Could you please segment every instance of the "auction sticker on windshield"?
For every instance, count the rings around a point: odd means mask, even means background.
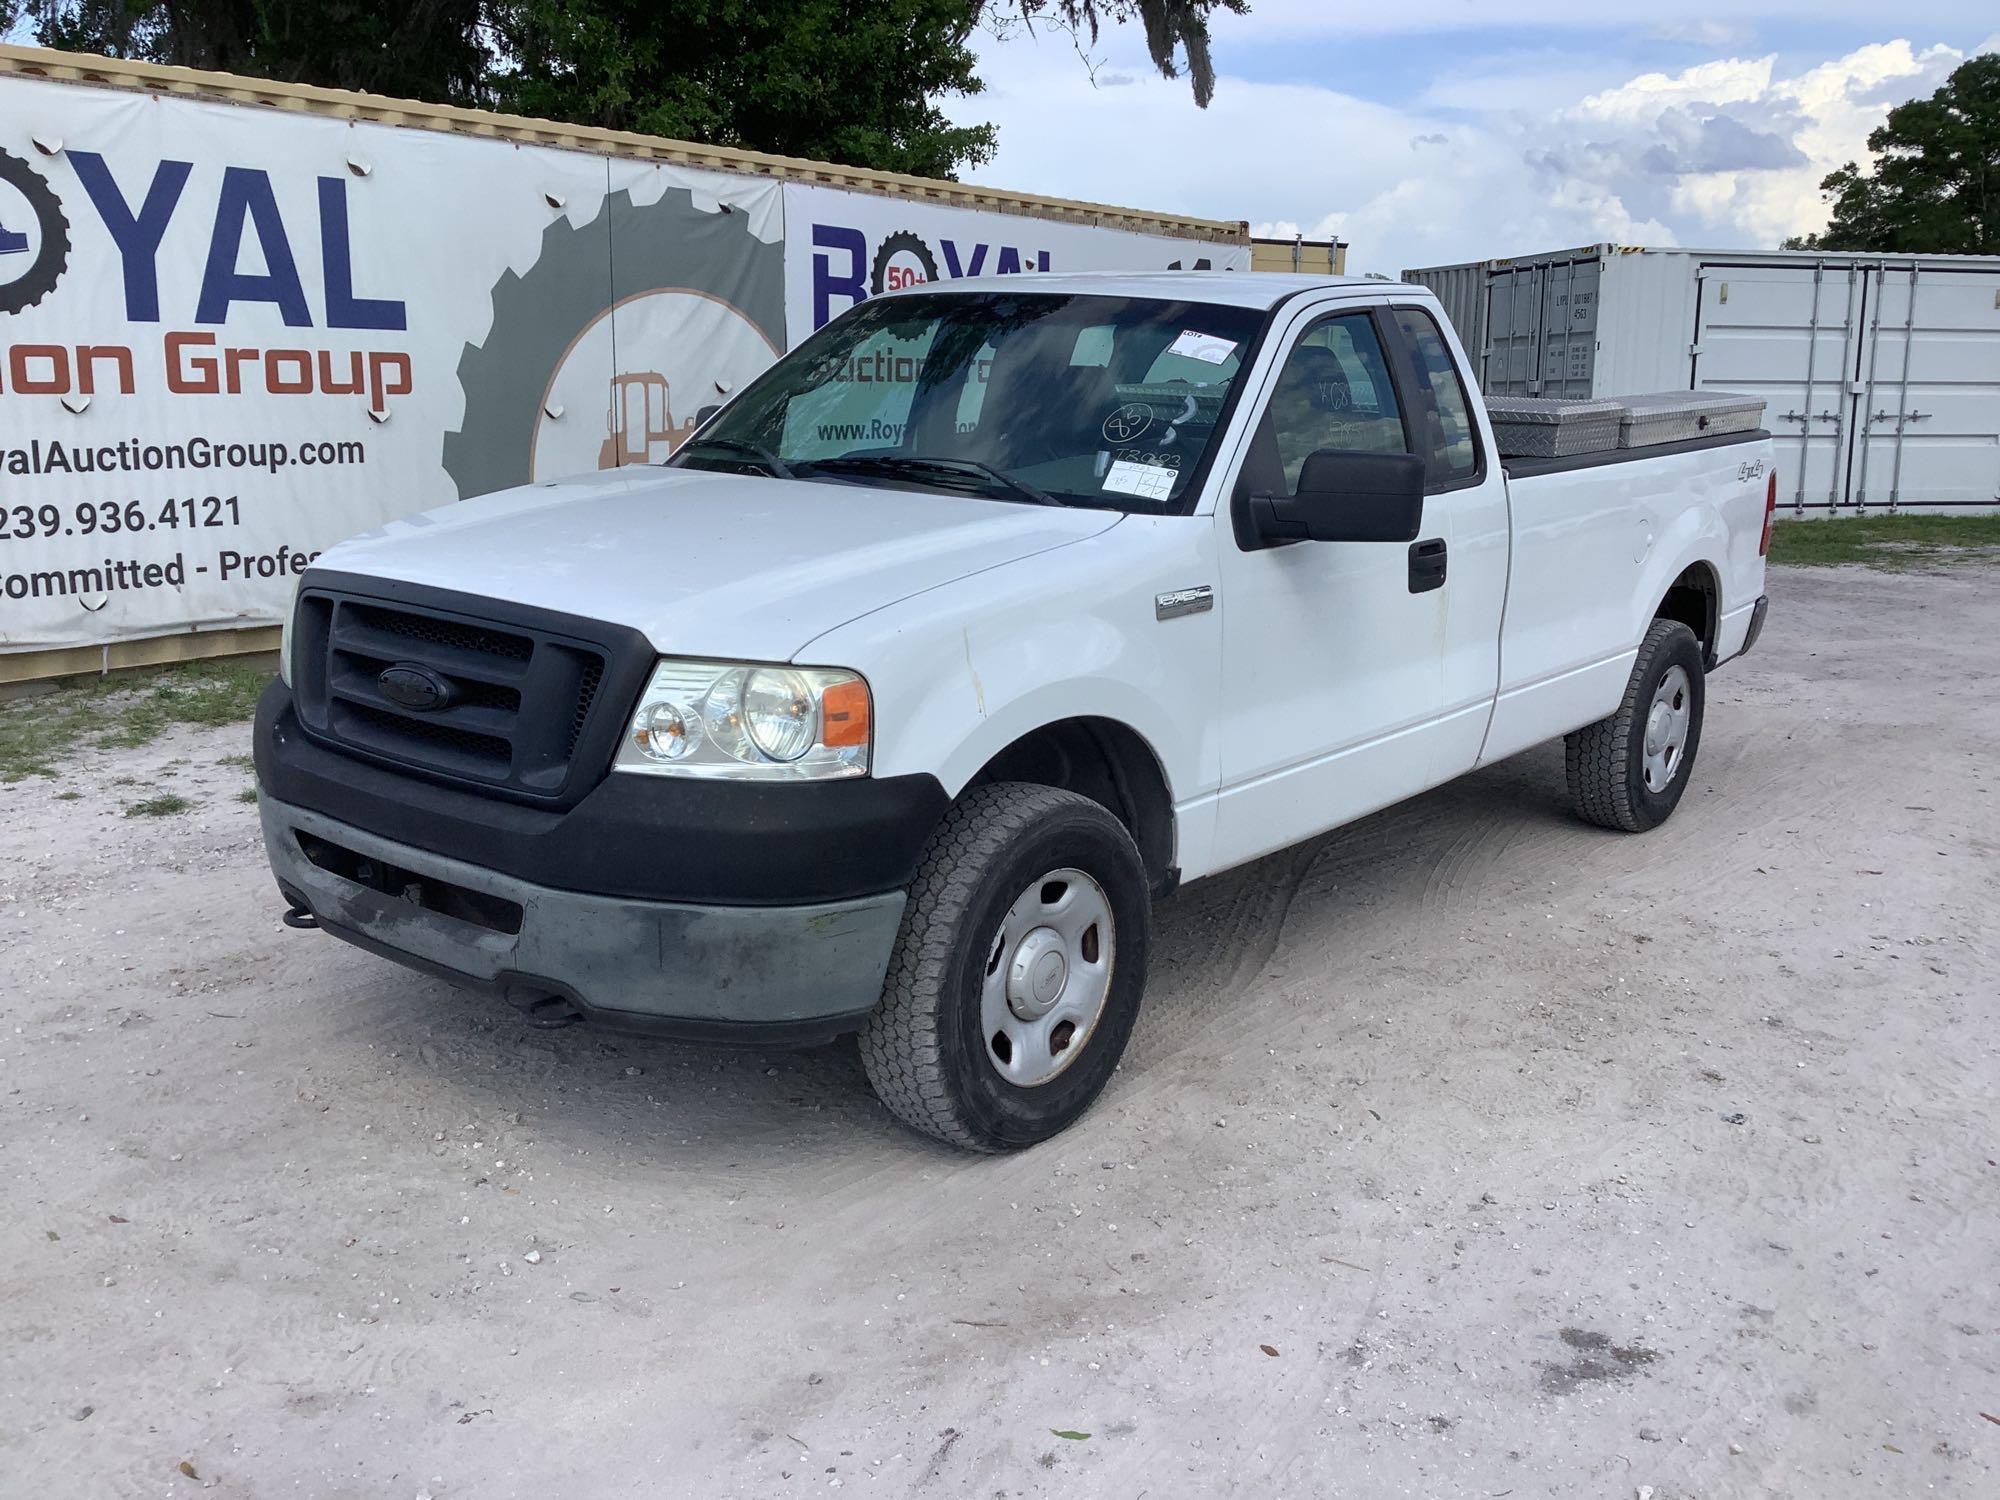
[[[1167,352],[1220,366],[1233,354],[1237,346],[1235,341],[1213,335],[1185,329],[1169,347]]]
[[[1172,487],[1178,471],[1168,467],[1119,459],[1111,465],[1102,483],[1103,490],[1159,501],[1171,499]]]

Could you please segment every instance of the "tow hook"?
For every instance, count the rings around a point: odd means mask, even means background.
[[[309,908],[296,904],[288,906],[281,919],[287,927],[299,930],[316,930],[320,927],[317,919]]]
[[[556,994],[522,993],[510,990],[506,998],[522,1013],[529,1024],[539,1029],[558,1029],[581,1022],[583,1017],[577,1006],[566,997]]]

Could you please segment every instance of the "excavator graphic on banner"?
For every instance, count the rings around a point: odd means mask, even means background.
[[[9,229],[4,223],[0,223],[0,256],[24,253],[29,249],[29,241],[26,235]]]
[[[618,373],[611,378],[606,437],[600,449],[598,468],[604,470],[626,465],[659,463],[668,457],[699,425],[698,415],[676,425],[673,420],[668,380],[657,372]]]

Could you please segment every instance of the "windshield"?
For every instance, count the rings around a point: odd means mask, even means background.
[[[1023,292],[905,294],[868,301],[836,320],[754,382],[674,457],[675,465],[976,494],[1003,500],[1165,513],[1199,482],[1232,387],[1262,320],[1256,309],[1115,296]]]

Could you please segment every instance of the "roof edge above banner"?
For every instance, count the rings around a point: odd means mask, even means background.
[[[839,165],[727,147],[704,145],[637,133],[232,74],[0,43],[0,77],[15,76],[167,95],[611,155],[975,209],[1212,242],[1248,244],[1248,223],[1180,216]]]

